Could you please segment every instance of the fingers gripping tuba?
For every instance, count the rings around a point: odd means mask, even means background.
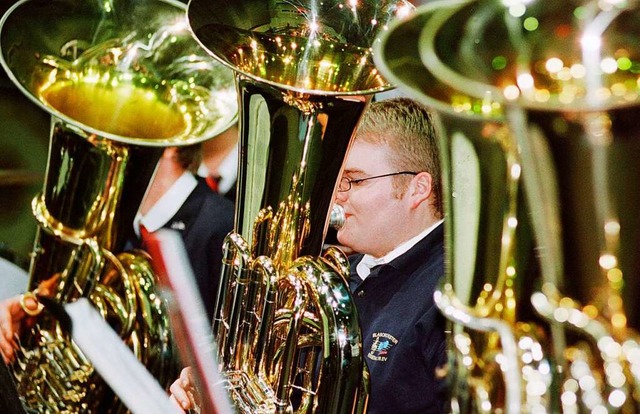
[[[97,2],[58,0],[20,1],[5,14],[1,27],[2,64],[11,78],[27,97],[52,116],[49,158],[43,190],[32,202],[34,215],[39,225],[31,264],[28,294],[65,304],[87,296],[162,385],[166,385],[175,378],[177,367],[171,344],[168,321],[160,299],[154,293],[155,277],[146,255],[140,251],[123,251],[138,207],[164,148],[196,143],[223,131],[236,121],[237,106],[233,73],[207,56],[193,39],[186,23],[185,6],[173,1],[140,0]],[[58,319],[45,308],[38,316],[35,325],[19,334],[19,353],[10,366],[25,405],[39,412],[116,412],[122,409],[75,344],[69,339]]]
[[[235,71],[239,96],[241,148],[235,232],[227,238],[221,288],[215,310],[214,332],[218,344],[221,367],[236,405],[243,412],[296,412],[343,413],[364,411],[367,397],[366,375],[357,316],[346,281],[348,265],[343,255],[335,249],[321,255],[337,181],[354,131],[373,94],[391,87],[379,74],[372,63],[371,47],[377,35],[396,14],[412,9],[408,3],[368,1],[348,6],[340,2],[240,1],[194,1],[188,5],[188,17],[196,38],[212,55]]]
[[[638,192],[636,188],[638,147],[636,128],[638,108],[637,41],[640,30],[638,4],[580,1],[560,4],[538,1],[519,3],[512,8],[490,1],[431,2],[406,22],[391,28],[378,57],[386,61],[381,71],[412,95],[435,107],[440,116],[448,165],[448,241],[450,262],[447,280],[435,297],[441,310],[453,322],[452,407],[457,412],[613,412],[636,413],[640,406],[638,382],[638,313],[634,303],[638,294]],[[496,191],[506,195],[504,206],[517,206],[517,215],[512,208],[484,209]],[[515,160],[503,173],[493,177],[484,174],[508,158]],[[498,158],[476,148],[507,142]],[[479,223],[462,232],[458,222],[470,216]],[[481,243],[483,256],[458,256]],[[492,223],[500,223],[501,232],[479,232]],[[537,264],[530,262],[530,243],[534,242]],[[504,265],[492,269],[483,264],[499,259]],[[476,122],[465,134],[460,125]]]

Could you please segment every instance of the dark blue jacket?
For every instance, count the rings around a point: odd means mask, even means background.
[[[199,290],[210,320],[212,319],[222,262],[222,247],[224,239],[233,228],[234,214],[234,205],[231,201],[209,189],[204,180],[198,178],[198,184],[177,213],[164,227],[171,228],[172,224],[178,221],[185,223],[185,228],[181,231],[187,253],[190,259]]]
[[[197,177],[198,183],[194,189],[177,212],[163,227],[176,230],[181,234],[194,274],[209,320],[211,320],[213,313],[222,263],[222,247],[224,239],[233,228],[234,223],[234,204],[223,196],[212,191],[201,177]],[[134,247],[139,247],[141,241],[136,240],[131,243]]]
[[[355,271],[357,263],[362,259],[362,255],[353,255],[350,259],[351,265],[350,286],[358,311],[363,337],[363,353],[370,372],[371,386],[368,414],[399,413],[444,413],[445,380],[436,380],[435,369],[446,364],[445,320],[434,304],[433,293],[444,272],[443,223],[407,252],[385,265],[375,268],[363,282]]]

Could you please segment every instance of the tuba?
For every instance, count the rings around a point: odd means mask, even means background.
[[[184,5],[170,0],[133,0],[94,2],[63,0],[34,0],[17,2],[3,17],[0,28],[1,52],[0,61],[14,83],[32,101],[51,115],[49,156],[43,191],[33,199],[32,208],[38,227],[31,261],[27,295],[45,304],[63,304],[87,297],[163,387],[176,377],[178,367],[164,305],[154,290],[155,278],[148,255],[141,251],[126,251],[125,244],[132,231],[132,222],[164,148],[198,143],[221,132],[237,121],[237,106],[232,72],[203,53],[188,29]],[[25,406],[38,412],[120,412],[124,409],[68,334],[63,318],[56,317],[55,306],[42,307],[34,324],[18,334],[19,350],[10,368]]]
[[[521,156],[517,143],[508,126],[503,108],[490,95],[477,97],[462,89],[457,79],[426,66],[422,59],[430,58],[423,47],[439,35],[437,24],[460,8],[465,1],[435,1],[424,7],[405,21],[391,27],[380,47],[379,69],[409,95],[431,107],[438,127],[444,193],[446,256],[446,281],[436,292],[436,304],[450,321],[449,350],[449,380],[452,412],[520,412],[522,393],[530,381],[549,382],[549,360],[535,359],[523,364],[521,353],[544,349],[549,340],[538,328],[536,316],[524,298],[531,293],[531,285],[523,283],[523,278],[537,275],[536,263],[531,251],[533,241],[530,221],[524,201]],[[519,344],[528,344],[527,350],[520,351]],[[522,369],[529,373],[528,379],[521,376]],[[446,34],[454,36],[453,28]],[[448,53],[440,47],[437,52]]]
[[[636,413],[640,411],[639,338],[640,317],[634,302],[638,298],[640,221],[636,218],[640,199],[637,186],[640,143],[636,129],[640,103],[638,82],[640,13],[636,3],[577,1],[559,3],[538,1],[513,3],[466,0],[430,3],[405,22],[392,26],[380,47],[381,72],[401,88],[432,107],[438,114],[446,163],[448,276],[435,296],[438,306],[452,324],[450,351],[451,408],[453,412],[609,412]],[[494,152],[483,149],[498,144],[501,148]],[[466,219],[475,225],[460,226]]]
[[[328,225],[338,179],[355,129],[373,94],[391,88],[372,64],[372,44],[391,18],[412,9],[409,3],[390,1],[366,1],[361,3],[286,1],[191,1],[188,5],[188,18],[196,39],[213,57],[234,70],[239,100],[240,155],[235,230],[226,238],[221,283],[215,307],[213,329],[217,344],[219,365],[235,406],[243,413],[297,412],[332,413],[363,412],[366,408],[368,385],[357,315],[348,287],[348,261],[338,249],[323,250],[323,241]]]

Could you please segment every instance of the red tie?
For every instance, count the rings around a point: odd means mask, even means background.
[[[217,176],[210,175],[206,177],[206,182],[210,189],[218,194],[219,190],[219,184],[221,177]]]
[[[144,250],[147,247],[146,244],[148,237],[151,232],[147,231],[149,230],[143,225],[140,225],[140,232],[141,242],[141,246]]]

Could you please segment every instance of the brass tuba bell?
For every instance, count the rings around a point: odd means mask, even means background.
[[[133,219],[164,148],[197,143],[223,131],[237,121],[237,103],[232,72],[205,54],[193,39],[186,20],[184,4],[169,0],[132,0],[96,2],[65,0],[33,0],[17,2],[3,17],[0,29],[1,63],[20,90],[37,105],[52,115],[49,157],[43,190],[31,204],[39,227],[34,244],[27,294],[64,304],[86,296],[164,387],[176,377],[177,368],[166,311],[154,291],[155,277],[147,255],[140,251],[124,251],[125,242],[132,230]],[[118,412],[124,410],[75,344],[69,339],[58,319],[44,308],[33,327],[22,331],[18,339],[20,349],[10,367],[25,405],[39,412]]]
[[[640,100],[638,38],[640,31],[640,10],[636,3],[583,1],[563,2],[495,2],[479,0],[433,2],[420,9],[410,20],[394,26],[380,48],[381,71],[408,93],[434,107],[440,115],[448,163],[448,278],[436,296],[440,310],[454,323],[451,347],[452,411],[457,412],[612,412],[637,413],[640,409],[638,363],[639,346],[637,302],[640,271],[637,249],[640,232],[636,160],[640,155],[637,122]],[[470,217],[478,224],[464,230],[455,222]],[[514,160],[500,175],[485,175],[485,171],[496,171],[508,159]],[[500,143],[504,151],[493,154],[481,148]],[[482,245],[482,255],[459,256]],[[460,126],[470,121],[476,123],[463,134]],[[492,197],[504,202],[488,210]],[[486,267],[489,262],[502,263],[499,267]]]
[[[339,175],[355,129],[373,94],[391,88],[373,65],[371,46],[392,17],[412,9],[409,3],[393,1],[370,1],[347,3],[335,1],[191,1],[188,5],[188,19],[197,40],[216,58],[235,71],[239,96],[240,156],[235,231],[227,237],[221,287],[215,309],[214,332],[218,344],[221,369],[238,410],[245,413],[288,412],[345,413],[365,411],[368,390],[357,314],[346,282],[348,263],[341,252],[331,249],[323,255],[322,248]]]

